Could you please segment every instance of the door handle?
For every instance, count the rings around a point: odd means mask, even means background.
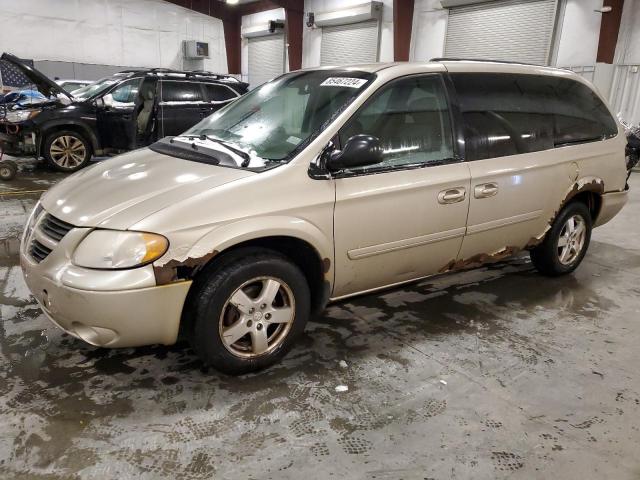
[[[478,199],[491,197],[496,195],[498,192],[498,184],[494,182],[489,183],[481,184],[475,186],[474,191],[474,197]]]
[[[441,204],[450,204],[459,202],[464,200],[466,195],[466,190],[462,187],[456,187],[439,192],[438,197],[438,202]]]

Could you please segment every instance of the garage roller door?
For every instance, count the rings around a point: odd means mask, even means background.
[[[466,6],[450,8],[446,36],[445,57],[478,58],[514,61],[544,65],[548,62],[556,15],[556,0],[502,0]]]
[[[372,63],[377,61],[378,57],[378,40],[379,22],[376,20],[351,24],[323,27],[322,29],[321,52],[321,65],[343,65],[355,63]]]
[[[284,73],[284,35],[270,35],[259,37],[249,38],[248,49],[248,67],[249,81],[251,88],[255,88],[265,82]]]

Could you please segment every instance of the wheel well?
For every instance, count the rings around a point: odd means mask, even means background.
[[[576,201],[581,202],[585,204],[589,210],[591,214],[592,221],[596,222],[595,221],[599,214],[602,202],[601,194],[595,192],[589,191],[583,191],[574,196],[570,201]]]
[[[94,137],[88,129],[80,125],[74,124],[59,124],[43,129],[40,141],[40,153],[44,152],[45,143],[46,139],[53,133],[61,131],[71,131],[79,134],[86,138],[90,145],[92,152],[94,152],[97,148]]]
[[[255,247],[270,249],[277,252],[286,257],[301,269],[308,282],[311,296],[312,315],[318,313],[325,307],[330,295],[330,282],[324,277],[330,263],[330,259],[322,259],[317,250],[309,243],[296,237],[282,236],[270,236],[250,240],[232,246],[216,255],[206,264],[194,270],[193,275],[197,276],[197,273],[210,265],[214,265],[240,248]]]

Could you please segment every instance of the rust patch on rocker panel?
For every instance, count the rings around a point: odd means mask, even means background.
[[[442,273],[470,268],[475,268],[484,264],[497,262],[505,259],[522,250],[521,249],[513,246],[508,246],[491,254],[483,253],[475,255],[466,259],[457,260],[452,260],[443,266],[438,272]]]

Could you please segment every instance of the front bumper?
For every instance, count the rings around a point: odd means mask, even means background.
[[[601,198],[602,201],[599,213],[595,222],[594,227],[600,226],[611,220],[614,216],[618,214],[623,207],[627,203],[628,197],[628,190],[617,192],[604,193]]]
[[[128,270],[95,270],[78,267],[71,263],[71,255],[76,246],[91,229],[75,228],[66,235],[44,260],[36,262],[29,252],[29,243],[36,234],[38,219],[34,228],[23,240],[20,251],[20,260],[26,284],[49,319],[64,331],[93,345],[104,347],[127,347],[154,344],[172,344],[176,342],[183,307],[191,282],[187,281],[156,287],[152,265]]]

